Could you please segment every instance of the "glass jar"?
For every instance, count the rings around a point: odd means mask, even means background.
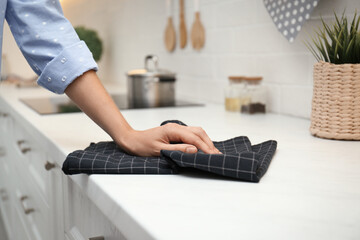
[[[266,113],[266,88],[263,86],[253,86],[249,85],[248,87],[247,85],[246,97],[249,101],[246,103],[242,104],[241,111],[243,113],[248,113],[252,114],[255,113]]]
[[[236,112],[240,112],[242,104],[241,100],[241,96],[242,96],[245,90],[245,84],[243,83],[238,83],[234,84],[231,84],[225,88],[225,109],[228,111]]]
[[[266,113],[266,87],[260,84],[262,77],[256,77],[234,76],[229,76],[230,84],[225,89],[225,107],[227,111],[239,112],[252,114],[255,113]]]

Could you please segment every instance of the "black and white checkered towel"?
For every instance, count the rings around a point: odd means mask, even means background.
[[[92,174],[173,174],[178,173],[185,168],[193,168],[246,181],[258,182],[267,170],[277,147],[277,141],[270,140],[257,145],[252,145],[247,137],[242,136],[220,142],[214,142],[214,145],[224,154],[206,154],[200,151],[194,154],[190,154],[177,151],[161,150],[161,157],[140,157],[127,154],[113,142],[106,142],[92,143],[84,150],[77,150],[67,156],[62,168],[65,174],[77,174],[81,173]]]

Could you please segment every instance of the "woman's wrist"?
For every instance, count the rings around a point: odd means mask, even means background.
[[[134,138],[137,131],[133,129],[130,125],[126,124],[124,127],[124,125],[120,127],[121,128],[117,131],[116,132],[114,136],[112,136],[113,139],[116,143],[118,145],[124,150],[128,152],[131,151],[132,140],[130,139]]]

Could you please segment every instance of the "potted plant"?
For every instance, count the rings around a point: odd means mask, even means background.
[[[88,29],[82,26],[77,26],[79,27],[75,27],[75,30],[81,40],[83,40],[86,44],[91,52],[92,52],[94,59],[96,62],[100,60],[102,53],[103,49],[102,44],[102,42],[100,38],[95,30]]]
[[[314,66],[313,77],[314,82],[310,131],[314,136],[331,139],[356,140],[360,140],[360,37],[359,26],[360,18],[356,13],[350,23],[344,13],[340,19],[335,13],[335,22],[329,26],[322,18],[322,28],[316,31],[316,35],[312,40],[313,45],[308,42],[305,43],[309,49],[318,61]]]

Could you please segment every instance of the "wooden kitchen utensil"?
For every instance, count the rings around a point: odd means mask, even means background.
[[[195,0],[194,3],[194,5],[195,17],[193,25],[192,24],[191,38],[192,45],[194,49],[199,50],[204,46],[205,42],[205,30],[203,25],[200,20],[199,4],[199,0]]]
[[[180,42],[180,48],[185,48],[186,44],[187,44],[187,31],[185,22],[184,5],[184,0],[180,0],[180,24],[179,28]]]
[[[165,30],[164,39],[166,49],[170,52],[174,51],[176,43],[176,36],[175,29],[173,23],[171,12],[171,1],[173,0],[166,0],[166,4],[167,18],[167,25]]]

